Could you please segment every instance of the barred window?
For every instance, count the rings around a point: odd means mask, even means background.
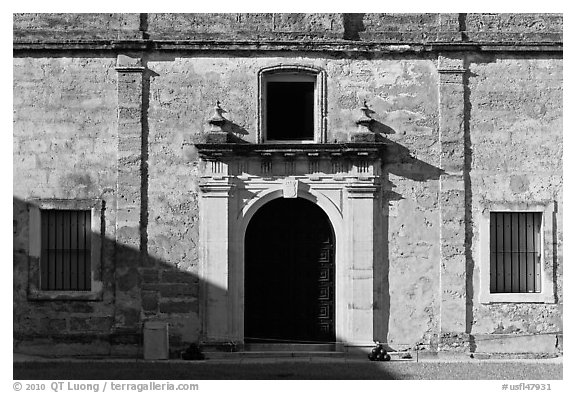
[[[41,210],[41,247],[40,270],[40,289],[51,291],[91,291],[91,210],[65,210],[59,209],[57,210]]]
[[[541,230],[542,214],[538,212],[490,212],[490,293],[541,293]]]

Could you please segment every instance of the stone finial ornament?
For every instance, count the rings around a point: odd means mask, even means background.
[[[222,131],[222,126],[225,124],[226,120],[222,115],[222,113],[228,113],[221,107],[220,102],[221,101],[216,101],[216,105],[214,108],[214,113],[210,119],[208,121],[211,126],[212,126],[212,131]]]
[[[221,106],[220,100],[217,100],[213,115],[208,121],[210,125],[210,131],[206,135],[206,143],[225,143],[229,142],[229,134],[224,128],[224,127],[228,120],[222,116],[222,113],[227,113]]]
[[[370,125],[375,121],[371,118],[371,114],[374,113],[368,106],[366,100],[365,100],[363,105],[360,109],[361,113],[362,113],[360,117],[356,122],[356,124],[360,126],[365,127],[369,130]]]
[[[373,124],[375,120],[371,118],[371,114],[374,113],[368,106],[366,99],[360,109],[361,115],[356,122],[357,126],[357,130],[351,136],[351,140],[354,142],[376,142],[376,135],[371,129]]]

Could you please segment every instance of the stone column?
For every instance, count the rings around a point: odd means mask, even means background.
[[[201,248],[200,279],[200,319],[202,324],[201,339],[204,345],[221,342],[230,341],[231,335],[229,297],[229,257],[230,249],[229,212],[230,196],[233,186],[228,181],[226,164],[218,161],[206,161],[207,168],[214,176],[203,179],[200,185],[200,236],[199,243]]]
[[[118,151],[116,196],[117,204],[116,235],[115,284],[115,332],[137,334],[140,330],[140,320],[141,308],[139,271],[142,256],[141,239],[142,167],[142,140],[143,128],[142,121],[143,99],[143,75],[144,69],[139,58],[130,57],[125,55],[119,55],[117,60],[118,84]]]
[[[359,182],[346,185],[346,204],[344,214],[344,221],[347,225],[347,236],[348,250],[347,255],[350,261],[349,281],[348,282],[351,287],[348,292],[351,296],[347,305],[349,312],[349,326],[348,337],[342,337],[349,346],[360,347],[366,347],[373,346],[374,334],[373,298],[374,278],[374,259],[375,251],[374,238],[375,218],[374,211],[375,199],[378,189],[372,182]]]
[[[438,59],[439,83],[439,135],[441,147],[441,166],[443,173],[440,178],[440,217],[441,225],[440,238],[441,250],[440,271],[441,293],[441,305],[440,328],[442,336],[465,333],[466,323],[466,264],[465,235],[466,227],[465,218],[466,214],[465,197],[465,87],[464,83],[465,63],[462,55],[454,53],[440,55]]]

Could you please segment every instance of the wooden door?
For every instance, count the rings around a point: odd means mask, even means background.
[[[245,337],[247,342],[331,342],[335,339],[334,324],[335,311],[334,292],[334,238],[328,218],[320,208],[311,202],[301,199],[277,199],[262,207],[251,220],[246,233],[245,244]]]

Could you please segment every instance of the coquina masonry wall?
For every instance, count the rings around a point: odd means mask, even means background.
[[[48,353],[58,353],[61,347],[67,351],[76,345],[69,342],[77,338],[78,342],[108,340],[114,317],[114,242],[104,242],[102,252],[102,274],[105,285],[103,298],[100,302],[56,301],[28,301],[28,248],[29,234],[27,201],[35,198],[58,199],[102,199],[105,206],[104,233],[112,240],[115,235],[115,219],[117,134],[117,100],[115,67],[116,57],[82,53],[74,56],[36,57],[31,54],[14,57],[14,122],[13,135],[14,185],[14,342],[22,347],[35,337]],[[98,352],[100,347],[96,344],[90,348]]]
[[[532,347],[540,345],[553,345],[558,338],[554,333],[562,330],[562,210],[563,202],[562,183],[562,60],[560,56],[530,56],[509,54],[505,56],[470,57],[470,136],[472,148],[471,171],[472,216],[477,216],[484,207],[494,202],[510,206],[539,202],[551,206],[555,212],[550,228],[554,233],[552,242],[545,242],[543,252],[555,258],[545,258],[545,274],[554,275],[556,304],[481,304],[475,291],[472,330],[479,338],[489,334],[507,334],[518,335],[543,334],[541,343],[516,339],[517,346]],[[472,250],[476,263],[478,252],[478,225],[473,225]],[[478,286],[478,262],[474,268],[474,287]]]
[[[327,141],[348,141],[364,100],[373,111],[377,130],[390,140],[384,172],[382,222],[376,237],[386,246],[378,266],[383,272],[386,303],[374,305],[376,316],[387,322],[377,335],[398,349],[424,342],[426,349],[483,350],[477,335],[551,333],[538,351],[555,351],[558,332],[562,331],[562,176],[562,93],[561,17],[553,15],[414,14],[178,14],[15,15],[14,92],[14,333],[16,350],[136,354],[143,321],[160,320],[169,322],[173,351],[199,339],[198,218],[198,157],[194,149],[183,149],[183,142],[202,141],[215,101],[220,100],[238,138],[255,143],[258,120],[258,70],[280,64],[315,66],[327,71]],[[478,226],[474,219],[486,200],[515,203],[532,199],[557,205],[554,250],[556,304],[482,304],[479,300]],[[27,204],[33,198],[95,198],[104,200],[103,301],[28,301],[28,227]],[[455,53],[450,45],[455,42],[465,46]]]

